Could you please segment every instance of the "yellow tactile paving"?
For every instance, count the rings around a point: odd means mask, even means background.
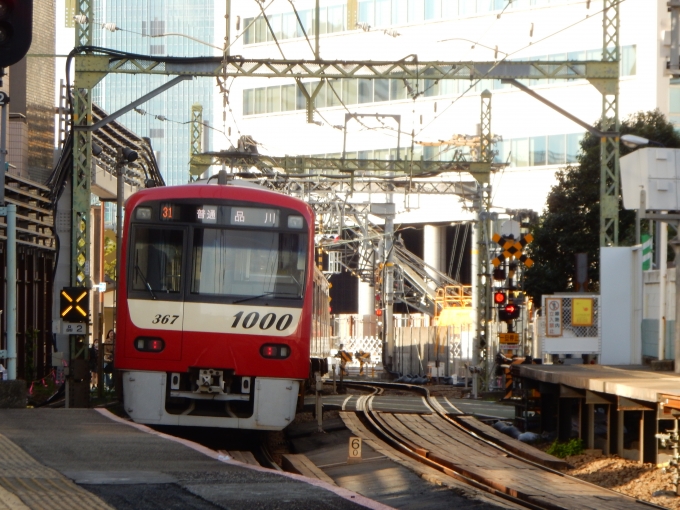
[[[54,469],[42,465],[7,438],[0,433],[0,510],[113,510],[113,508],[97,497],[77,485]]]

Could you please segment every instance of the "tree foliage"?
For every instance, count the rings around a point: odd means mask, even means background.
[[[112,281],[116,281],[116,240],[106,236],[104,240],[104,253],[105,257],[104,264],[104,271],[106,276]]]
[[[568,166],[556,174],[557,184],[553,186],[547,198],[547,205],[537,224],[532,229],[534,240],[528,247],[528,252],[535,265],[525,272],[525,291],[538,304],[542,295],[573,290],[573,276],[575,272],[575,253],[588,253],[588,289],[596,292],[599,288],[599,257],[600,139],[588,132],[581,143],[581,149],[577,159],[577,164]],[[659,110],[635,113],[621,123],[621,134],[634,134],[660,143],[667,147],[680,148],[680,137],[671,124]],[[628,246],[634,244],[635,228],[635,212],[624,210],[619,198],[619,245]],[[621,144],[619,153],[623,156],[637,149],[631,149]]]

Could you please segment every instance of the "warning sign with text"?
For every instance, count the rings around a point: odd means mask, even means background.
[[[545,298],[546,318],[546,336],[562,336],[562,298]]]

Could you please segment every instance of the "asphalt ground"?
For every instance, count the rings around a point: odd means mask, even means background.
[[[389,508],[357,494],[321,481],[242,464],[195,443],[177,439],[116,417],[107,411],[91,409],[2,409],[0,413],[0,509],[22,510],[43,508],[60,509],[201,509],[267,510],[282,509],[328,509]]]

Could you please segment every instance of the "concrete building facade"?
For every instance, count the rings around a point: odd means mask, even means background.
[[[8,161],[19,175],[41,183],[45,182],[53,167],[54,153],[54,133],[55,111],[54,96],[55,62],[55,34],[56,0],[42,0],[33,3],[33,30],[32,43],[27,56],[9,69],[9,92],[11,100],[10,105],[10,116]]]

